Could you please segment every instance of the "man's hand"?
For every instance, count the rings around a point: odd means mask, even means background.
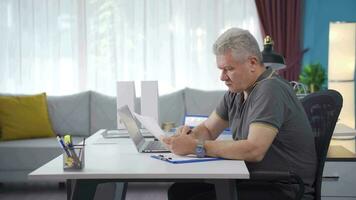
[[[187,133],[189,133],[191,129],[187,126],[183,126],[183,127],[178,128],[176,134],[170,137],[163,137],[162,140],[167,146],[171,151],[173,153],[179,155],[183,155],[194,154],[195,152],[196,145],[197,141],[192,137]]]
[[[189,126],[180,126],[177,130],[175,135],[178,135],[176,136],[181,135],[189,135],[192,131]]]

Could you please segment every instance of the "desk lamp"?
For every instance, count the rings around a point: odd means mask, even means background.
[[[277,70],[282,69],[286,67],[284,58],[280,55],[273,51],[273,43],[272,38],[268,35],[267,35],[264,40],[264,48],[262,52],[264,66]]]

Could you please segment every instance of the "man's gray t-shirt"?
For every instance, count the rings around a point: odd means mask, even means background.
[[[263,160],[259,162],[245,162],[250,171],[259,171],[263,170],[274,171],[292,171],[298,174],[303,180],[305,184],[305,193],[309,194],[314,191],[312,187],[315,177],[316,168],[317,162],[314,141],[314,137],[307,117],[301,104],[288,82],[278,76],[269,68],[259,77],[255,85],[251,90],[246,100],[244,101],[243,93],[238,93],[226,92],[215,112],[224,120],[229,121],[229,125],[234,139],[239,140],[247,139],[249,131],[249,125],[253,123],[262,123],[276,128],[278,132],[271,146],[267,152]]]

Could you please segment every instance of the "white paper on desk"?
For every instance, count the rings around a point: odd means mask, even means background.
[[[202,162],[209,161],[222,160],[222,158],[214,157],[207,157],[199,158],[195,155],[189,154],[191,155],[181,156],[180,156],[170,153],[169,154],[165,154],[153,155],[151,157],[156,159],[166,161],[170,163],[179,164],[187,163]]]
[[[191,154],[183,156],[177,155],[173,153],[166,153],[161,155],[164,155],[164,157],[169,158],[172,160],[179,160],[183,161],[187,160],[191,160],[204,159],[204,158],[199,158],[195,155]],[[210,158],[211,157],[207,157],[205,158]]]
[[[161,129],[156,120],[152,118],[147,116],[143,116],[136,113],[134,113],[134,114],[136,118],[143,126],[145,128],[154,135],[157,139],[161,140],[162,135],[163,137],[167,136],[165,132]]]

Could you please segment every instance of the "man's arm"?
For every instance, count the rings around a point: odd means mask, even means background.
[[[198,139],[211,140],[215,140],[224,129],[228,127],[228,122],[224,120],[214,111],[213,111],[209,118],[199,125],[192,130],[191,134],[194,138]]]
[[[208,156],[219,157],[231,159],[238,159],[253,162],[258,162],[262,160],[272,143],[278,131],[275,127],[266,124],[260,123],[252,123],[249,128],[249,134],[247,140],[229,141],[206,141],[205,146],[206,152]]]
[[[176,134],[170,137],[163,137],[162,140],[173,153],[180,155],[195,154],[195,150],[197,143],[198,139],[208,140],[212,140],[216,139],[221,132],[228,126],[228,122],[219,117],[219,115],[214,111],[209,117],[209,118],[199,125],[192,130],[187,126],[180,127],[177,131]]]
[[[242,160],[253,162],[258,162],[262,160],[270,147],[278,131],[276,127],[262,123],[252,123],[249,128],[249,137],[245,140],[239,140],[235,141],[229,140],[206,140],[204,146],[206,150],[206,155],[208,156]],[[191,135],[182,134],[176,137],[165,138],[164,141],[169,147],[173,153],[180,155],[195,154],[195,149],[197,145],[198,140],[190,136]],[[196,131],[194,137],[211,136],[206,133],[204,135],[200,135]]]

